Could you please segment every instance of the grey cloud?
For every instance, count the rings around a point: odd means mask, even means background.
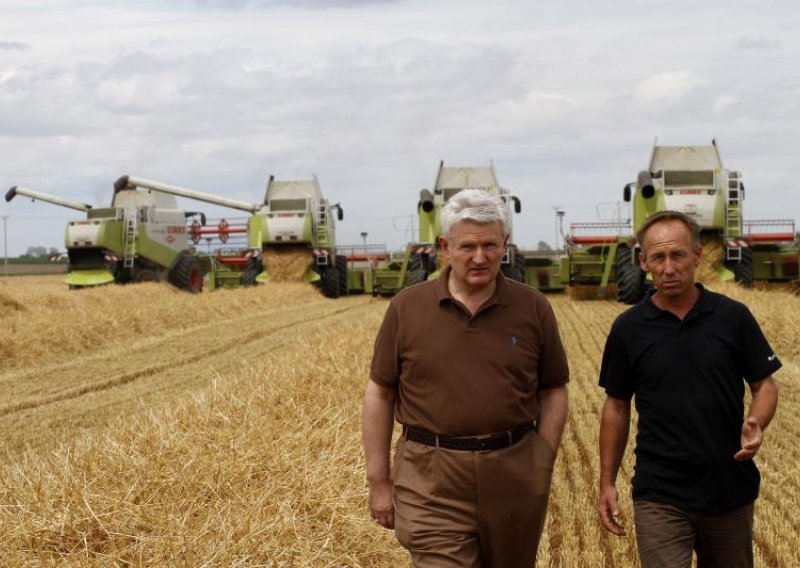
[[[325,9],[343,7],[352,7],[391,4],[401,3],[405,0],[194,0],[196,5],[203,7],[227,9],[239,10],[240,9],[254,9],[267,8],[277,6],[284,6],[298,8]]]
[[[741,49],[777,49],[782,47],[782,41],[778,38],[762,36],[741,36],[736,43],[737,47]]]
[[[25,43],[14,41],[2,40],[0,43],[0,51],[24,51],[32,48],[30,45]]]

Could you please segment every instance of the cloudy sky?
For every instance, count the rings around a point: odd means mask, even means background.
[[[797,166],[800,149],[800,7],[792,0],[675,0],[671,2],[563,0],[518,0],[490,2],[471,0],[186,0],[160,1],[4,0],[0,5],[0,178],[2,190],[17,185],[101,206],[110,204],[113,180],[127,173],[251,202],[261,201],[267,176],[301,180],[317,174],[326,197],[343,205],[346,219],[338,225],[339,243],[357,243],[365,230],[369,241],[399,248],[411,238],[419,189],[432,186],[440,159],[447,165],[495,165],[500,183],[522,199],[523,212],[514,219],[516,241],[524,247],[555,239],[554,207],[565,209],[565,222],[610,220],[617,210],[624,185],[646,166],[655,136],[664,145],[706,144],[716,136],[726,168],[741,170],[747,187],[746,218],[800,218]],[[36,245],[63,249],[64,224],[82,213],[19,198],[0,207],[7,220],[9,256]]]

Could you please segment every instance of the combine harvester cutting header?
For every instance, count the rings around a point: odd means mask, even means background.
[[[116,188],[110,208],[94,208],[90,205],[15,186],[6,193],[5,200],[9,201],[20,195],[87,213],[86,220],[68,222],[65,234],[65,244],[69,260],[69,273],[65,281],[72,289],[107,284],[166,280],[178,288],[195,293],[202,290],[203,276],[200,262],[193,249],[187,246],[186,218],[200,217],[199,225],[204,223],[203,213],[185,212],[178,208],[174,196],[137,191],[132,188]]]
[[[215,234],[223,239],[232,232],[247,232],[247,251],[233,256],[217,256],[213,261],[226,269],[214,268],[209,284],[214,287],[221,286],[232,287],[242,285],[247,286],[268,280],[270,276],[269,253],[298,252],[309,259],[303,277],[310,282],[318,283],[326,296],[335,298],[348,293],[346,258],[335,254],[335,222],[332,213],[336,209],[338,221],[343,219],[343,212],[338,204],[331,205],[322,195],[316,176],[311,180],[293,181],[277,181],[270,175],[263,204],[253,204],[132,176],[123,176],[116,183],[116,187],[139,187],[167,194],[182,196],[251,213],[246,227],[221,226],[215,229],[193,226],[189,231],[196,243],[202,235]]]
[[[723,168],[716,141],[707,146],[659,146],[655,140],[648,169],[639,173],[637,180],[624,186],[623,200],[632,203],[632,223],[573,223],[567,238],[568,254],[562,261],[562,273],[568,276],[570,285],[574,287],[593,287],[600,298],[606,297],[610,285],[616,283],[618,301],[630,304],[636,303],[644,296],[647,286],[646,276],[639,263],[639,248],[635,241],[635,233],[649,216],[657,211],[674,210],[688,214],[700,225],[705,251],[721,251],[721,259],[711,267],[721,280],[733,280],[745,287],[750,287],[755,283],[786,283],[798,280],[798,260],[800,253],[793,220],[769,220],[747,221],[743,218],[744,187],[740,173]]]

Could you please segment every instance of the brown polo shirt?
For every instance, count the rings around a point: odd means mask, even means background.
[[[568,364],[551,306],[540,292],[526,285],[509,280],[498,274],[495,294],[473,315],[449,293],[448,285],[449,266],[438,279],[404,289],[393,298],[389,305],[377,337],[369,378],[382,386],[398,389],[396,416],[398,421],[409,426],[447,435],[478,435],[503,430],[538,418],[537,391],[558,387],[568,383]]]

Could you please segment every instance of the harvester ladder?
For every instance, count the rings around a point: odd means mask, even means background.
[[[742,236],[743,223],[742,220],[742,186],[740,173],[736,171],[730,171],[728,174],[726,201],[726,221],[725,236],[727,239],[738,238]],[[742,255],[741,246],[726,246],[726,256],[727,260],[737,261],[742,259]]]
[[[324,202],[318,206],[318,210],[316,222],[316,226],[317,242],[319,246],[324,246],[329,244],[328,231],[327,207]]]
[[[126,268],[133,268],[136,249],[136,245],[138,226],[138,212],[136,208],[126,208],[124,214],[123,222],[124,228],[123,255],[123,266]]]

